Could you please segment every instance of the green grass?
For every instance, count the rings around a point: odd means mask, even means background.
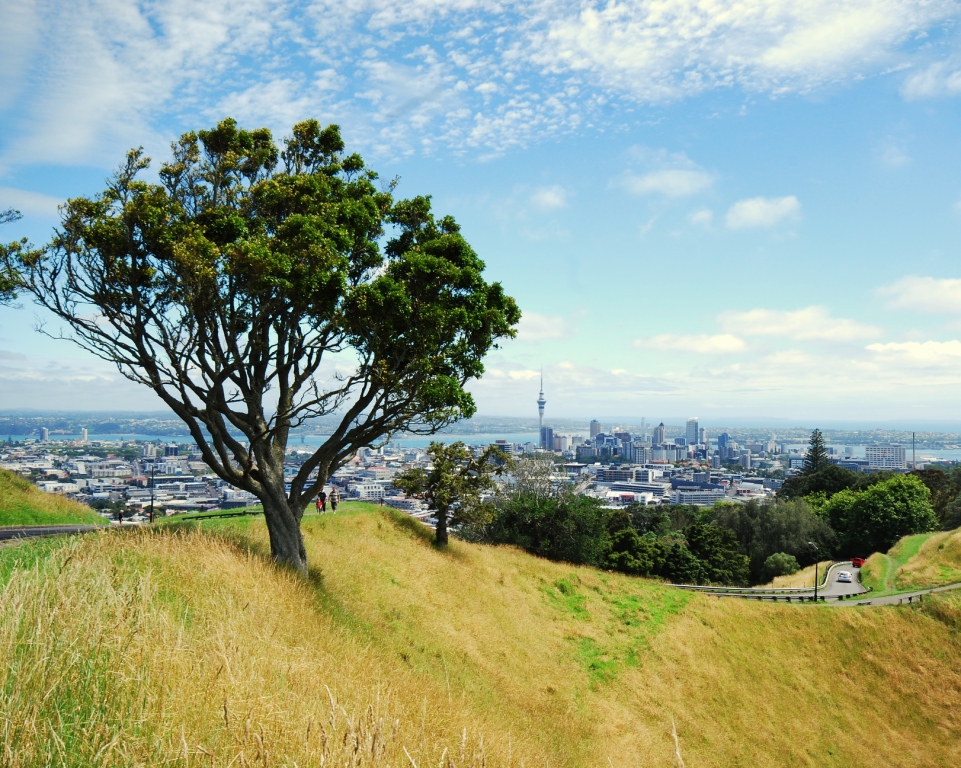
[[[76,524],[97,525],[110,525],[103,517],[87,506],[55,494],[49,494],[40,490],[29,481],[7,470],[0,470],[0,526],[22,526]]]
[[[880,597],[898,594],[902,592],[911,591],[917,588],[917,584],[905,583],[901,576],[903,569],[918,558],[924,545],[934,537],[942,534],[935,532],[905,536],[886,553],[876,553],[870,557],[861,571],[862,584],[872,590],[871,597]],[[943,583],[950,583],[951,576],[947,575]]]
[[[0,553],[0,764],[17,768],[45,765],[293,766],[298,765],[402,766],[567,768],[671,766],[674,762],[673,722],[685,764],[716,768],[755,765],[849,767],[853,765],[957,766],[961,725],[961,595],[939,597],[905,608],[801,611],[782,605],[726,600],[675,590],[654,581],[534,558],[514,548],[471,545],[454,540],[446,549],[435,549],[421,527],[375,505],[356,504],[335,515],[305,517],[303,528],[312,577],[303,579],[270,563],[263,517],[242,517],[123,529],[82,539],[30,542]]]

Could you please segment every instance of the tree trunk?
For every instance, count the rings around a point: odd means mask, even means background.
[[[436,545],[440,547],[446,547],[449,540],[447,522],[448,516],[446,510],[437,510],[437,521],[435,539]]]
[[[269,499],[262,499],[266,523],[269,535],[272,557],[278,564],[290,567],[302,573],[307,574],[307,556],[298,518],[290,508],[286,499],[281,500]]]

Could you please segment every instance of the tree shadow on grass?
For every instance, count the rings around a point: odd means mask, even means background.
[[[462,560],[466,558],[466,554],[463,548],[454,540],[444,547],[436,543],[435,532],[428,526],[407,514],[399,510],[384,506],[381,510],[381,515],[396,526],[401,531],[407,533],[413,538],[429,546],[436,551],[456,559]]]

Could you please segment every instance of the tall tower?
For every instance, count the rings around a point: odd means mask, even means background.
[[[541,371],[540,393],[537,402],[539,413],[539,427],[541,431],[544,425],[543,424],[544,410],[546,403],[543,390],[543,372]]]

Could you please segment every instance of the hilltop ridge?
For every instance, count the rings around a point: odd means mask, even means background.
[[[961,760],[960,599],[948,594],[913,607],[864,610],[760,604],[682,593],[652,581],[541,560],[514,549],[454,543],[447,552],[434,549],[418,523],[359,503],[342,514],[306,517],[303,526],[312,574],[307,581],[274,567],[267,559],[266,531],[256,518],[138,531],[112,531],[88,539],[19,547],[0,572],[8,574],[0,598],[0,647],[4,716],[11,722],[0,743],[8,765],[253,764],[443,765],[448,766],[670,766],[674,758],[673,723],[686,765],[949,766]]]

